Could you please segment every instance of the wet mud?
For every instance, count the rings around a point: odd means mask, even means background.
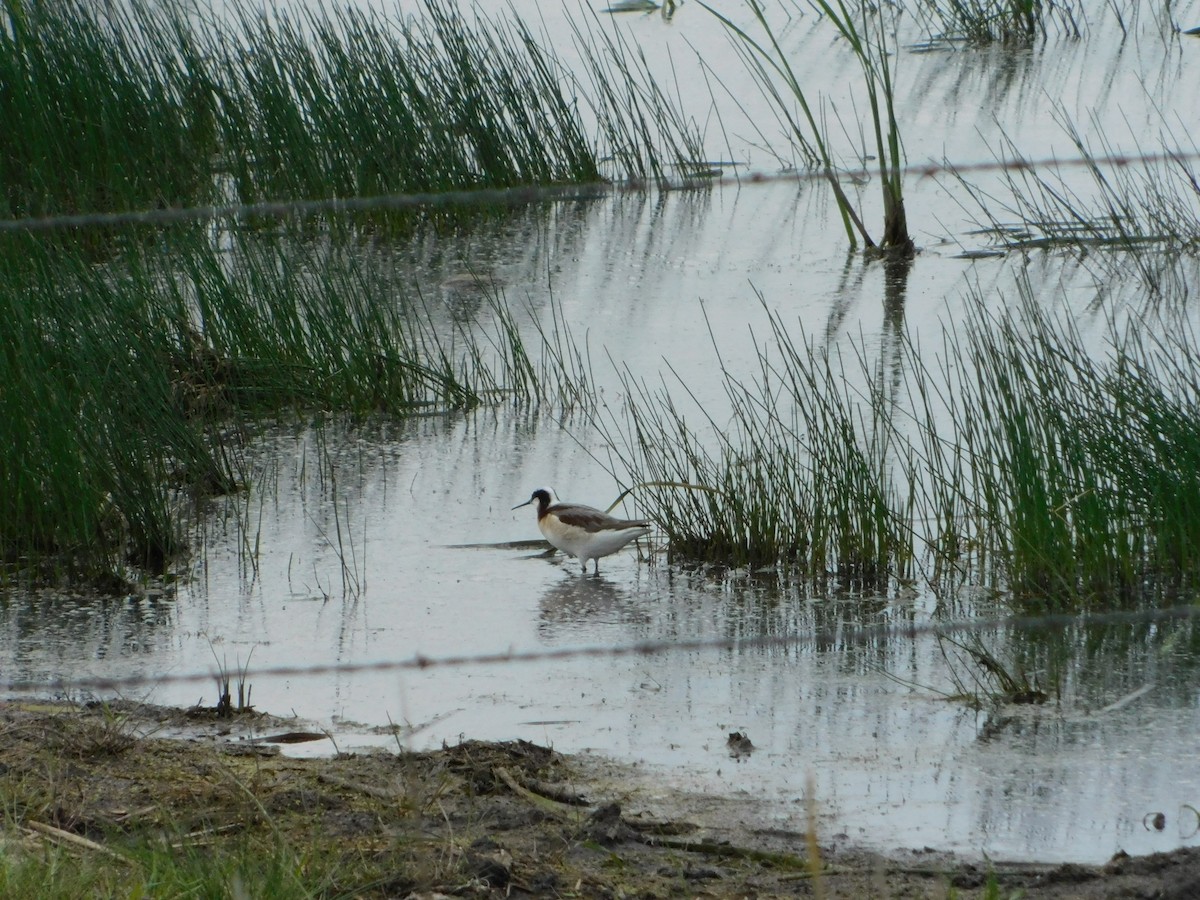
[[[35,854],[56,846],[100,865],[138,866],[138,848],[150,845],[215,852],[239,845],[294,853],[319,880],[319,895],[432,898],[446,895],[484,897],[948,897],[1020,896],[1033,898],[1188,897],[1200,896],[1200,847],[1141,857],[1118,855],[1102,866],[1017,864],[964,859],[931,848],[891,855],[860,850],[836,836],[780,830],[754,818],[752,800],[725,816],[728,800],[656,792],[651,802],[622,777],[622,766],[586,756],[565,756],[533,743],[466,741],[431,752],[376,751],[300,759],[282,754],[279,746],[319,735],[299,723],[245,711],[220,718],[211,710],[182,710],[128,703],[90,704],[9,702],[0,705],[0,770],[4,771],[6,853]]]

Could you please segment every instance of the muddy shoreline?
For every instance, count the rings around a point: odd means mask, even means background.
[[[221,719],[212,710],[181,710],[123,702],[84,704],[11,700],[0,705],[8,856],[68,853],[97,866],[136,867],[146,847],[167,847],[169,852],[227,853],[261,844],[262,853],[290,852],[307,861],[315,894],[390,897],[474,896],[649,897],[947,897],[1007,896],[1077,898],[1200,896],[1200,848],[1135,858],[1119,855],[1104,866],[1015,864],[966,860],[931,849],[884,856],[817,835],[757,826],[745,817],[710,817],[703,823],[670,814],[660,795],[650,804],[621,780],[620,766],[561,754],[528,742],[466,742],[431,752],[377,751],[300,759],[280,753],[280,743],[301,738],[295,722],[247,712]]]

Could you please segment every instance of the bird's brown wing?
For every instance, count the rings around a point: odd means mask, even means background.
[[[571,504],[557,504],[547,509],[546,514],[554,514],[564,525],[581,528],[589,532],[596,532],[604,530],[621,530],[639,527],[650,527],[650,522],[641,520],[628,520],[618,519],[591,507]]]

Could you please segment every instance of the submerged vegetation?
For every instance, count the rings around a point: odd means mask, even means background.
[[[1061,107],[1056,118],[1077,154],[1071,165],[1040,168],[1025,160],[1010,140],[1006,140],[999,156],[1011,164],[1002,169],[1000,196],[995,196],[960,175],[959,181],[969,199],[981,212],[980,228],[1008,250],[1066,249],[1088,257],[1104,276],[1116,274],[1124,267],[1133,266],[1150,297],[1187,296],[1186,278],[1179,277],[1175,263],[1200,249],[1200,175],[1194,162],[1199,154],[1195,142],[1182,140],[1164,120],[1155,147],[1143,148],[1137,134],[1132,135],[1137,154],[1121,153],[1101,130],[1098,148],[1085,139]]]

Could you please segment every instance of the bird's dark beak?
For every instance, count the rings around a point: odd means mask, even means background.
[[[533,502],[532,496],[531,499],[523,503],[516,506],[512,507],[512,511],[513,510],[529,505]]]

